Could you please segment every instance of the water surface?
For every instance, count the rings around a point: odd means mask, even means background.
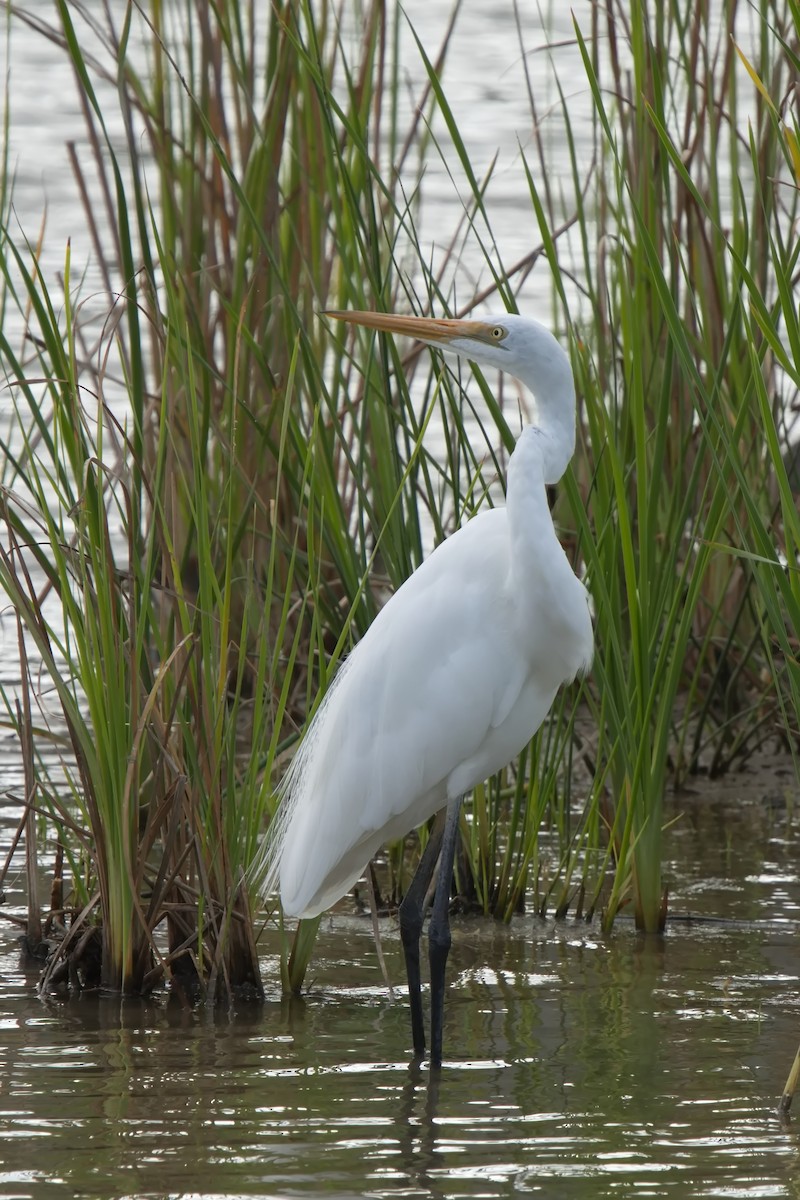
[[[325,920],[304,999],[289,1003],[278,996],[277,933],[263,940],[267,1004],[225,1014],[188,1011],[162,997],[149,1003],[111,999],[38,1000],[8,937],[0,963],[2,1042],[0,1046],[0,1192],[3,1196],[398,1197],[800,1196],[799,1142],[795,1125],[780,1121],[775,1109],[800,1033],[794,909],[798,840],[788,809],[749,800],[729,814],[735,837],[719,874],[719,844],[708,836],[726,801],[685,802],[669,865],[676,918],[664,938],[641,938],[624,919],[607,938],[583,922],[517,918],[510,929],[476,918],[455,918],[445,1030],[445,1066],[439,1076],[410,1063],[407,1015],[400,988],[392,1003],[377,964],[369,921],[341,912]],[[402,966],[396,923],[387,917],[381,931],[389,976],[400,985]],[[701,915],[711,907],[728,914],[725,920]]]
[[[401,994],[392,1002],[377,965],[369,923],[342,910],[324,923],[304,999],[290,1003],[279,997],[276,933],[263,937],[267,1004],[223,1014],[186,1010],[162,996],[146,1004],[88,995],[69,1000],[37,998],[36,972],[20,960],[11,924],[0,927],[0,1195],[7,1197],[507,1197],[800,1197],[797,1126],[779,1121],[775,1108],[800,1036],[797,953],[799,854],[794,777],[789,765],[785,776],[761,770],[675,801],[667,872],[675,917],[665,938],[641,939],[624,919],[607,938],[583,923],[518,918],[510,929],[467,917],[455,920],[442,1073],[410,1066],[408,1020]],[[465,7],[447,69],[445,85],[479,177],[501,149],[490,199],[499,256],[509,264],[539,243],[519,154],[530,147],[531,117],[512,4]],[[86,153],[70,72],[58,50],[30,34],[15,41],[11,75],[12,158],[17,174],[16,211],[26,233],[35,236],[46,203],[49,229],[43,261],[49,275],[62,265],[68,237],[78,262],[90,252],[86,221],[70,178],[65,145],[70,138]],[[421,244],[446,245],[460,215],[457,182],[433,159],[425,183]],[[578,70],[565,9],[554,5],[555,66],[575,84],[568,98],[576,131],[589,107],[588,87]],[[554,96],[541,24],[529,13],[523,36],[542,114]],[[433,55],[451,4],[417,0],[406,7]],[[482,255],[466,249],[453,278],[458,300],[487,279]],[[387,918],[381,929],[389,974],[399,990],[403,975],[396,924]],[[531,310],[549,311],[550,280],[543,263],[522,297]],[[21,785],[15,746],[0,741],[0,792]],[[7,620],[1,681],[13,684],[15,624]],[[6,911],[24,911],[23,883],[17,874],[6,881]],[[18,818],[18,809],[0,812],[0,855],[4,856]],[[545,135],[557,178],[560,127],[553,115]],[[417,96],[423,78],[418,59],[409,56],[410,97]],[[474,72],[475,45],[481,46],[482,73]],[[589,4],[574,6],[586,26]],[[86,288],[100,287],[90,265]],[[453,166],[442,128],[443,157]]]

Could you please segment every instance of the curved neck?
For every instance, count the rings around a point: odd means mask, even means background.
[[[535,424],[524,428],[507,467],[506,507],[512,543],[516,547],[514,572],[524,575],[528,572],[529,583],[541,574],[541,562],[552,560],[553,545],[559,545],[549,508],[546,489],[546,474],[556,457],[552,438]]]
[[[576,400],[573,373],[567,354],[551,334],[542,328],[542,343],[537,347],[536,362],[518,374],[518,378],[533,393],[535,404],[535,418],[533,426],[538,432],[538,448],[545,485],[555,484],[561,479],[574,453],[576,432]]]

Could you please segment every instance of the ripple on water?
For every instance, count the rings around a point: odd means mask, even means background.
[[[363,921],[337,918],[325,923],[315,960],[313,990],[299,1002],[277,1001],[227,1016],[183,1012],[163,1002],[78,1001],[43,1003],[34,997],[35,974],[23,977],[13,951],[0,958],[0,987],[5,979],[0,1046],[0,1131],[4,1195],[37,1196],[46,1185],[52,1195],[421,1196],[720,1196],[787,1195],[798,1161],[797,1135],[774,1114],[796,1040],[797,977],[791,925],[745,921],[678,925],[663,939],[642,940],[624,923],[607,939],[582,926],[517,919],[508,930],[466,918],[455,921],[445,1037],[449,1060],[440,1076],[409,1066],[407,1016],[401,997],[390,1003]],[[403,975],[395,923],[385,921],[382,934],[388,969],[396,983]],[[744,855],[738,877],[744,886],[752,872]],[[273,948],[266,945],[265,969],[275,962]]]

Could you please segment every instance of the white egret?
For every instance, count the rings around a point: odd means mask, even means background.
[[[524,429],[509,462],[506,505],[481,512],[441,544],[388,601],[335,677],[281,785],[282,801],[266,839],[260,865],[265,896],[279,886],[284,912],[305,919],[320,914],[351,888],[379,847],[441,812],[398,914],[408,978],[414,1052],[420,1058],[425,1050],[419,951],[425,897],[438,859],[440,866],[429,927],[431,998],[431,1063],[441,1065],[445,967],[450,944],[449,903],[460,807],[465,793],[506,765],[527,744],[545,718],[559,687],[590,667],[594,639],[586,589],[576,577],[554,530],[545,487],[559,481],[575,450],[575,385],[568,357],[554,336],[538,322],[511,314],[483,320],[457,320],[336,311],[327,316],[377,330],[411,336],[431,346],[508,372],[533,391],[536,423]]]

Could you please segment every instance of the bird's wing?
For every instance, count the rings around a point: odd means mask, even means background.
[[[508,595],[509,564],[504,510],[494,510],[472,521],[435,553],[396,594],[377,619],[363,647],[364,660],[356,665],[351,689],[364,689],[362,696],[369,695],[370,757],[382,775],[372,783],[380,788],[387,809],[399,813],[409,801],[441,783],[456,765],[471,754],[489,730],[506,717],[524,684],[527,667],[514,634],[513,606]],[[366,705],[357,705],[363,717]]]
[[[461,764],[471,761],[491,730],[506,719],[525,685],[529,670],[512,625],[514,606],[507,595],[509,568],[504,509],[474,519],[436,551],[390,600],[349,659],[343,675],[307,733],[288,782],[287,806],[279,851],[282,896],[289,911],[309,911],[310,897],[331,901],[342,893],[383,840],[402,835],[436,811],[446,801],[448,778]]]

